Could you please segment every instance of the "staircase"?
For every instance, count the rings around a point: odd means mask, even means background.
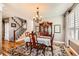
[[[16,23],[16,24],[20,27],[15,30],[14,31],[14,41],[15,43],[17,39],[18,41],[18,39],[26,30],[27,29],[22,26],[26,25],[26,20],[23,19],[19,17],[12,17],[12,18]]]

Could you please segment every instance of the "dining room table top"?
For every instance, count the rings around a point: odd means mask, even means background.
[[[43,36],[39,36],[41,37],[37,37],[37,39],[38,43],[43,44],[47,45],[45,46],[50,46],[51,44],[51,37]],[[30,42],[30,37],[25,37],[24,40],[26,42]]]

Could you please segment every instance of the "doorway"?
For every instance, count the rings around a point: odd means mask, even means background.
[[[11,43],[9,40],[9,18],[4,18],[6,19],[2,19],[2,48],[3,52],[5,52],[9,50],[9,48],[11,48],[12,47],[10,43]]]

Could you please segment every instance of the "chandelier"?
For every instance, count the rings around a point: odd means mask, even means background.
[[[36,16],[34,17],[33,18],[34,21],[38,23],[41,21],[42,21],[42,16],[39,15],[39,7],[35,8],[37,9],[36,12]]]

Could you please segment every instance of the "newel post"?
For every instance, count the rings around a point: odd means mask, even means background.
[[[14,29],[14,46],[15,48],[16,38],[16,34]]]

